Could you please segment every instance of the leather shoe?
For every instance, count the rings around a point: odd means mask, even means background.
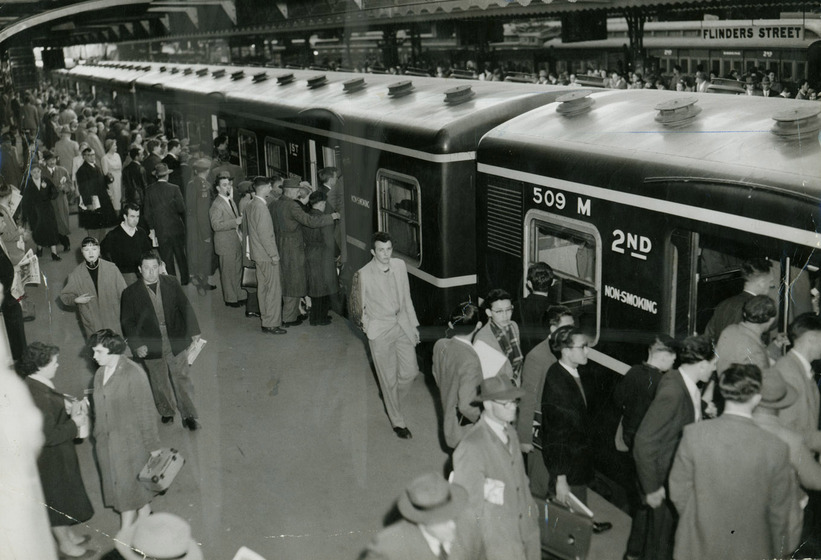
[[[162,416],[162,423],[165,424],[173,423],[174,419],[174,416]]]
[[[612,523],[608,522],[594,522],[592,530],[594,534],[599,534],[609,530],[612,528]]]
[[[395,433],[399,438],[404,439],[412,439],[412,434],[407,427],[394,427],[393,429]]]
[[[54,261],[60,261],[63,259],[56,253],[52,252],[51,255],[51,259]]]
[[[304,318],[300,317],[293,321],[287,322],[283,322],[282,325],[284,327],[293,327],[301,325],[303,323],[303,319]]]
[[[251,311],[247,311],[246,310],[245,315],[247,318],[252,318],[256,317],[257,318],[261,317],[261,314],[258,312]]]
[[[185,427],[191,431],[195,431],[202,427],[200,425],[195,418],[186,418],[182,420],[184,428]]]
[[[210,291],[211,290],[215,290],[217,289],[217,285],[205,284],[204,288]]]
[[[243,306],[245,302],[241,302],[225,302],[226,307],[239,308]]]
[[[266,327],[262,327],[262,332],[268,334],[274,334],[276,335],[287,334],[287,330],[283,329],[279,327],[271,327],[273,328]]]

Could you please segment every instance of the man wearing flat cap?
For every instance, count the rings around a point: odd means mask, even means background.
[[[463,514],[469,498],[467,492],[461,485],[447,483],[440,474],[431,472],[418,477],[402,492],[397,502],[397,507],[403,519],[384,529],[376,536],[363,555],[364,560],[472,560],[481,558],[481,541],[470,520]]]
[[[169,183],[168,178],[170,171],[167,165],[159,162],[155,167],[153,173],[157,181],[147,187],[146,191],[143,211],[149,228],[153,230],[158,244],[158,251],[167,268],[167,273],[172,276],[176,274],[175,258],[180,269],[180,283],[184,286],[189,283],[189,272],[185,249],[185,206],[179,186]]]
[[[479,399],[484,407],[478,422],[467,432],[455,449],[453,456],[453,482],[464,486],[469,496],[469,515],[474,521],[481,536],[487,560],[539,560],[541,556],[540,529],[540,511],[531,495],[516,430],[511,424],[516,418],[518,400],[525,394],[522,389],[514,386],[508,376],[498,375],[483,380],[479,388]]]

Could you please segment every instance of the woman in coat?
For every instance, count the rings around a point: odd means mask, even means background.
[[[118,213],[121,209],[122,191],[122,176],[123,164],[120,156],[117,151],[117,146],[115,140],[111,139],[106,139],[105,144],[106,153],[101,159],[101,167],[103,172],[107,177],[110,182],[109,187],[109,191],[111,195],[111,200],[114,208]]]
[[[41,256],[43,247],[50,247],[52,260],[57,261],[61,260],[57,253],[57,246],[59,239],[56,217],[53,208],[52,201],[59,196],[59,191],[51,181],[42,176],[42,171],[39,165],[32,165],[24,188],[22,203],[22,213],[23,223],[30,227],[33,239],[37,246],[37,255]]]
[[[74,444],[79,428],[85,424],[82,420],[70,417],[66,410],[66,397],[55,389],[53,381],[57,371],[59,348],[35,341],[27,347],[16,366],[18,373],[23,377],[36,405],[43,415],[43,431],[46,441],[38,460],[38,469],[48,510],[48,514],[53,533],[61,553],[66,556],[75,557],[83,555],[87,550],[81,546],[85,539],[74,532],[70,526],[86,521],[93,516],[93,508],[86,493]]]
[[[335,251],[334,224],[316,228],[304,227],[303,232],[305,248],[308,294],[311,298],[311,308],[309,320],[311,325],[328,325],[332,321],[328,314],[330,306],[330,296],[337,292],[338,283],[335,262]],[[309,214],[316,216],[324,215],[327,202],[327,195],[320,191],[315,191],[309,195],[308,204],[310,208]]]
[[[138,474],[148,460],[151,452],[160,447],[156,420],[157,416],[147,375],[140,367],[123,355],[127,347],[124,338],[107,328],[93,334],[89,342],[95,360],[100,366],[95,374],[93,398],[95,418],[94,427],[95,448],[102,482],[103,503],[121,514],[121,527],[128,526],[149,515],[151,511],[150,503],[155,495],[138,481]]]

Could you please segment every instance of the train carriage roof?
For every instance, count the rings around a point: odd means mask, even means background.
[[[161,89],[165,94],[202,103],[221,102],[223,110],[252,118],[296,122],[362,138],[439,154],[474,151],[482,134],[494,126],[522,112],[551,102],[567,90],[551,86],[497,82],[449,80],[437,78],[250,67],[185,65],[164,64],[165,72],[155,62],[136,79],[127,70],[106,65],[78,67],[69,72],[77,77],[112,80],[132,79],[138,89]],[[346,92],[346,81],[364,79],[364,88]],[[396,91],[400,82],[410,82],[411,92]],[[293,74],[293,82],[282,85],[278,79],[288,74]],[[255,81],[253,76],[265,73],[267,80]],[[237,72],[244,73],[238,80],[230,76]],[[182,70],[172,74],[172,67]]]
[[[814,111],[815,102],[773,98],[687,93],[652,90],[610,90],[589,93],[593,103],[588,112],[571,116],[563,116],[563,104],[559,103],[535,109],[496,127],[483,138],[478,153],[480,163],[587,184],[627,190],[641,190],[639,184],[649,179],[698,178],[762,185],[816,201],[821,197],[821,153],[816,116],[800,123],[810,131],[793,140],[773,133],[774,117],[792,111]],[[693,99],[695,110],[689,124],[680,127],[666,126],[658,121],[667,119],[655,108],[662,103],[685,104]],[[613,177],[628,178],[632,181],[617,181]]]

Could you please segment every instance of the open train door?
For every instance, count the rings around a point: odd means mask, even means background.
[[[807,50],[807,76],[811,87],[818,87],[821,79],[821,41],[816,41],[809,46]]]

